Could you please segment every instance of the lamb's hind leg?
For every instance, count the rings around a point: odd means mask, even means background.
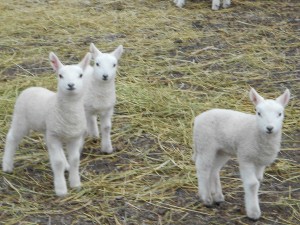
[[[212,168],[212,164],[214,156],[212,155],[205,155],[205,158],[202,153],[197,153],[195,159],[198,181],[198,188],[200,197],[203,202],[203,204],[207,206],[211,206],[213,204],[213,200],[211,192],[210,181],[210,177]],[[208,151],[207,153],[212,153]]]
[[[101,124],[101,139],[102,137],[101,146],[101,151],[104,152],[108,153],[112,153],[113,149],[112,146],[110,133],[111,131],[111,118],[113,114],[113,109],[110,110],[105,112],[102,112],[101,115],[100,120]]]
[[[27,135],[29,131],[25,125],[16,129],[12,125],[6,137],[5,149],[3,158],[2,167],[3,171],[6,172],[12,172],[13,170],[13,160],[14,156],[19,144],[23,137]]]
[[[80,162],[80,156],[81,148],[83,147],[83,143],[84,143],[83,137],[79,137],[81,138],[73,139],[71,140],[66,146],[68,154],[68,159],[70,166],[69,173],[69,177],[70,187],[73,188],[77,188],[79,189],[81,185],[79,170]]]
[[[213,162],[213,167],[211,171],[210,181],[211,187],[212,199],[213,197],[214,202],[219,203],[224,201],[224,196],[222,192],[222,189],[220,180],[220,176],[219,174],[221,169],[229,159],[230,157],[220,151],[216,154],[214,161]]]

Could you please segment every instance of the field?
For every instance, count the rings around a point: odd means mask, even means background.
[[[120,60],[116,82],[117,88],[117,102],[113,119],[112,140],[115,152],[111,155],[100,153],[100,140],[86,139],[81,159],[82,190],[70,190],[67,197],[61,198],[54,196],[53,179],[46,147],[41,134],[35,133],[23,140],[15,158],[15,168],[13,174],[0,173],[0,224],[64,224],[157,225],[255,224],[259,225],[272,224],[300,224],[300,17],[300,2],[296,0],[233,0],[231,8],[211,11],[211,0],[188,0],[182,9],[176,7],[172,0],[64,0],[36,0],[10,1],[0,0],[0,152],[1,162],[7,132],[11,122],[14,103],[19,93],[27,87],[40,86],[56,91],[56,77],[49,63],[48,55],[51,50],[66,64],[78,63],[89,49],[92,42],[103,52],[113,51],[121,43],[125,50]],[[249,87],[253,87],[265,98],[276,98],[288,87],[293,95],[287,107],[283,129],[282,147],[277,160],[267,168],[260,190],[261,219],[254,222],[245,217],[243,190],[236,160],[232,159],[221,171],[221,179],[226,202],[213,208],[204,207],[199,200],[195,167],[192,159],[192,129],[194,117],[204,111],[213,108],[224,108],[254,113],[254,108],[248,97]]]

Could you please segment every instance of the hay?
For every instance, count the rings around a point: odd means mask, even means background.
[[[113,122],[112,142],[117,151],[111,155],[101,154],[99,150],[100,142],[90,139],[86,142],[81,161],[81,169],[83,188],[79,191],[71,190],[67,198],[56,198],[53,193],[53,180],[46,149],[41,134],[36,134],[24,139],[15,158],[15,170],[13,174],[1,174],[0,191],[0,221],[4,224],[197,224],[250,224],[243,210],[243,192],[236,162],[232,161],[222,171],[222,181],[227,202],[214,209],[205,208],[198,201],[195,169],[191,159],[191,135],[193,118],[202,111],[215,107],[234,109],[253,113],[253,107],[248,98],[248,91],[251,85],[265,96],[271,98],[278,96],[285,88],[289,88],[294,96],[286,110],[282,150],[277,161],[267,168],[265,180],[261,188],[261,203],[263,218],[256,224],[298,224],[300,216],[299,189],[300,170],[299,163],[299,127],[300,123],[299,80],[300,39],[299,34],[299,3],[295,1],[249,1],[235,0],[231,8],[214,12],[210,10],[210,1],[188,1],[183,9],[176,8],[171,0],[126,1],[122,0],[60,1],[27,0],[22,2],[13,0],[0,3],[1,16],[0,95],[0,156],[2,156],[6,134],[10,124],[15,99],[21,91],[30,86],[40,86],[56,90],[55,76],[48,61],[48,53],[53,50],[64,63],[76,63],[85,55],[91,42],[104,51],[111,51],[120,44],[124,45],[125,53],[122,57],[117,80],[118,101]]]

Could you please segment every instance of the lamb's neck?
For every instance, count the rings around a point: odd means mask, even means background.
[[[83,135],[86,128],[86,124],[84,108],[83,103],[83,96],[72,96],[60,95],[59,92],[55,98],[54,103],[51,107],[46,121],[47,125],[47,131],[53,135],[55,135],[63,139],[75,138]]]
[[[58,92],[56,104],[58,112],[62,115],[60,116],[76,115],[84,109],[83,104],[83,96],[77,95],[72,95],[68,96],[64,95],[60,95]]]
[[[276,153],[280,151],[281,136],[281,130],[276,133],[273,133],[269,134],[265,132],[263,133],[262,131],[258,130],[257,131],[257,142],[259,145],[262,151],[271,154],[273,151],[273,153],[277,152]]]
[[[90,86],[92,92],[93,92],[97,95],[104,95],[108,96],[115,93],[115,82],[114,80],[104,81],[100,81],[96,79],[92,79],[91,82],[92,82]]]

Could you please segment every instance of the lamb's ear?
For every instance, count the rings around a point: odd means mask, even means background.
[[[111,53],[113,55],[119,60],[123,52],[123,47],[124,46],[120,45]]]
[[[84,71],[90,63],[91,57],[91,53],[87,53],[80,63],[78,64],[83,70]]]
[[[95,59],[98,55],[102,54],[101,51],[98,50],[96,46],[92,43],[90,45],[90,51],[92,55],[93,59]]]
[[[290,99],[290,93],[289,89],[286,89],[285,92],[276,99],[276,102],[280,103],[284,108],[288,103]]]
[[[264,98],[259,95],[255,90],[256,89],[252,88],[251,89],[249,93],[250,100],[252,101],[255,106],[262,102],[263,100],[264,102]]]
[[[62,66],[63,68],[63,65],[58,58],[53,52],[50,52],[49,56],[50,62],[54,70],[54,71],[58,72],[58,71]]]

